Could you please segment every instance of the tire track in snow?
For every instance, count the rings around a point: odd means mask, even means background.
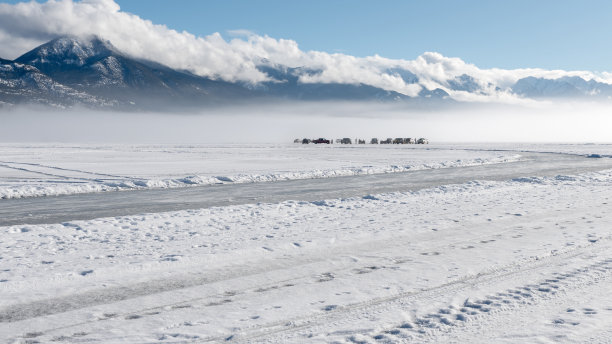
[[[545,302],[547,298],[554,297],[569,289],[577,289],[575,285],[581,285],[601,282],[609,278],[612,273],[612,257],[565,272],[556,272],[547,278],[539,281],[492,293],[483,298],[473,299],[468,298],[461,304],[452,304],[433,312],[422,315],[412,321],[404,322],[393,327],[365,336],[349,336],[346,341],[356,343],[385,342],[396,342],[400,340],[417,340],[421,341],[436,338],[436,332],[450,332],[465,322],[483,321],[489,315],[511,310],[528,305],[533,305],[541,302]]]
[[[10,169],[59,178],[66,180],[79,180],[89,182],[104,183],[112,180],[131,181],[138,180],[133,178],[100,173],[91,172],[74,169],[69,169],[39,164],[31,163],[0,161],[0,166]],[[74,176],[68,176],[49,172],[52,171],[58,171],[73,172],[100,177],[102,178],[89,178]],[[18,166],[23,165],[43,168],[40,170]],[[51,171],[44,171],[45,168]],[[113,178],[111,180],[107,177]]]
[[[128,179],[129,177],[122,176],[102,173],[93,172],[77,169],[71,169],[54,166],[42,164],[34,163],[20,162],[4,161],[0,161],[0,163],[5,164],[27,165],[30,166],[46,168],[54,170],[66,171],[71,172],[75,172],[97,176],[102,176],[116,178]]]
[[[3,167],[10,169],[39,174],[63,179],[67,180],[71,179],[75,179],[76,178],[72,178],[61,175],[43,172],[27,169],[25,168],[12,166],[7,164],[7,163],[2,162],[1,161],[0,166]],[[86,179],[87,181],[91,181],[91,179]]]
[[[322,282],[330,280],[344,273],[353,274],[360,274],[373,271],[372,263],[361,267],[356,267],[352,264],[340,264],[342,259],[335,259],[339,257],[350,256],[353,252],[378,251],[382,249],[401,248],[419,237],[410,236],[395,241],[391,244],[385,239],[378,241],[371,241],[347,246],[330,251],[312,252],[306,256],[289,261],[276,259],[251,267],[232,269],[211,270],[187,277],[177,276],[170,279],[153,280],[127,285],[112,287],[80,293],[75,295],[54,298],[13,305],[0,309],[0,323],[7,323],[84,308],[107,303],[122,301],[144,296],[214,283],[241,277],[252,276],[268,273],[284,269],[292,269],[298,266],[304,267],[308,265],[328,261],[334,261],[334,268],[317,271],[311,278]],[[484,240],[503,234],[513,232],[512,228],[508,229],[503,226],[493,233],[488,232],[496,225],[487,224],[487,232],[473,231],[469,236],[462,232],[448,233],[447,238],[456,236],[455,240],[430,248],[429,250],[442,251],[449,247],[453,247]],[[416,259],[424,253],[414,252]],[[291,279],[293,281],[304,278],[301,276]],[[386,268],[381,265],[374,268]],[[275,283],[290,282],[288,280]]]
[[[383,313],[397,312],[397,303],[406,305],[415,300],[423,300],[428,299],[434,302],[448,295],[479,284],[494,283],[499,280],[512,280],[518,275],[531,271],[546,270],[548,266],[555,264],[561,266],[565,262],[570,262],[598,255],[605,255],[606,251],[599,244],[610,240],[610,237],[601,238],[595,243],[588,243],[583,246],[576,246],[552,256],[537,257],[521,264],[514,263],[486,271],[480,274],[465,277],[447,284],[411,293],[407,293],[345,306],[330,307],[323,313],[300,317],[283,322],[263,324],[255,328],[237,329],[237,333],[232,335],[233,340],[247,340],[253,335],[255,340],[261,336],[290,334],[304,330],[324,334],[326,330],[316,331],[307,328],[323,326],[329,322],[335,321],[339,324],[348,325],[342,318],[359,316],[359,311],[371,311],[378,314]],[[356,275],[371,271],[372,266],[364,265],[360,268],[352,265],[348,268],[335,270],[316,270],[319,274],[308,273],[306,278],[302,272],[297,278],[290,278],[271,282],[266,278],[257,278],[257,282],[243,290],[213,294],[208,294],[204,297],[193,297],[183,298],[171,303],[162,304],[155,307],[128,307],[117,312],[118,307],[111,307],[111,311],[94,319],[62,326],[36,329],[37,336],[44,336],[70,329],[79,333],[100,322],[112,319],[136,320],[159,316],[163,317],[185,308],[215,307],[231,302],[240,302],[240,298],[249,297],[253,292],[262,293],[303,284],[304,280],[326,282],[338,277],[349,278],[350,273]],[[23,317],[29,311],[36,310],[44,313],[49,311],[46,306],[58,307],[67,299],[74,308],[63,310],[68,311],[92,306],[91,301],[95,304],[109,304],[115,301],[121,301],[122,296],[114,293],[122,291],[114,289],[103,291],[110,294],[105,297],[115,296],[120,298],[106,302],[104,296],[93,293],[76,295],[77,297],[58,298],[39,303],[16,305],[13,315],[26,320],[47,314],[41,314]],[[172,280],[172,288],[184,288],[183,281]],[[155,291],[157,281],[149,281],[150,291]],[[206,341],[222,341],[226,337],[217,337]],[[219,281],[226,281],[232,276],[220,276]],[[399,331],[410,331],[401,327],[405,323],[398,323]],[[386,329],[402,336],[402,332],[396,332],[394,327]],[[469,240],[483,239],[480,234]],[[428,327],[422,327],[430,333],[435,330]],[[19,313],[21,305],[26,308],[23,313]],[[478,299],[470,299],[471,303],[477,304]],[[279,266],[272,266],[270,270],[279,269]],[[51,314],[56,314],[60,310],[56,308]],[[372,341],[378,333],[369,336]],[[6,326],[17,319],[5,322]],[[206,339],[199,337],[196,343]],[[446,245],[457,245],[456,241]],[[379,266],[382,270],[387,267]],[[212,280],[204,283],[216,282]],[[135,286],[129,286],[128,290]],[[381,333],[386,336],[387,332]],[[290,265],[295,268],[295,264]]]
[[[324,333],[326,330],[316,330],[317,327],[341,329],[341,325],[351,324],[357,319],[368,316],[363,313],[397,313],[414,301],[430,300],[434,301],[445,295],[453,295],[463,290],[502,281],[517,280],[522,275],[534,274],[542,270],[548,270],[553,266],[563,267],[570,261],[574,262],[597,252],[604,255],[609,251],[600,245],[601,239],[598,243],[542,258],[537,258],[521,265],[515,263],[487,272],[464,277],[448,283],[419,291],[412,291],[343,306],[337,306],[322,313],[265,324],[231,336],[232,341],[242,342],[263,341],[281,342],[286,341],[304,340],[302,331],[310,329],[315,333]],[[607,258],[592,264],[587,264],[566,273],[568,276],[559,275],[549,276],[548,280],[568,281],[563,285],[565,289],[572,289],[571,277],[584,278],[592,280],[611,278],[612,272],[612,258]],[[399,323],[396,327],[387,329],[401,336],[402,332],[412,331],[420,334],[420,330],[429,333],[437,328],[452,327],[451,323],[444,325],[443,314],[439,318],[432,313],[420,317],[421,321],[413,324]],[[466,308],[469,312],[474,309],[484,309],[489,300],[471,299],[460,308]],[[372,333],[363,342],[385,340],[387,333]],[[537,285],[543,288],[550,282],[546,280],[529,283],[511,290],[519,292],[519,288]],[[531,294],[539,296],[546,294],[555,296],[550,291],[559,289],[551,286],[549,291],[537,290]],[[205,338],[204,342],[216,342],[226,340],[228,336]],[[503,290],[499,294],[507,293],[512,300],[514,292]],[[359,338],[355,339],[348,337],[344,341],[351,342],[360,342]],[[460,319],[454,319],[453,324],[460,324]],[[474,314],[466,314],[465,319],[471,316],[475,319]],[[397,337],[390,342],[396,342],[402,339]],[[428,323],[436,325],[428,327]]]

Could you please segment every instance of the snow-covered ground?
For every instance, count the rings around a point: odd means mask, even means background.
[[[153,188],[162,188],[233,183],[244,183],[384,173],[514,162],[521,158],[520,152],[559,152],[582,155],[612,156],[612,145],[598,144],[489,144],[374,145],[303,145],[299,144],[217,145],[90,145],[42,144],[0,144],[0,199]]]
[[[41,342],[164,343],[215,342],[349,342],[609,343],[612,336],[612,215],[612,170],[542,178],[534,176],[505,181],[476,181],[409,192],[399,192],[311,202],[286,201],[93,219],[52,224],[0,227],[0,340],[11,343]],[[159,153],[180,150],[176,146],[151,148],[147,158],[137,158],[134,147],[102,147],[97,159],[85,160],[80,146],[75,148],[74,160],[60,148],[56,157],[41,154],[55,151],[48,148],[21,149],[22,161],[80,171],[137,176],[172,176],[181,166],[192,171],[210,166],[191,158],[209,153],[218,164],[216,170],[232,176],[230,160],[241,164],[234,172],[308,171],[310,167],[336,169],[344,166],[428,164],[515,156],[516,152],[485,151],[491,146],[441,146],[411,148],[328,148],[293,146],[222,147],[213,155],[213,147],[186,148],[184,155]],[[609,146],[524,146],[517,150],[568,152],[574,154],[610,154]],[[287,153],[284,158],[268,157],[270,151]],[[6,161],[19,162],[16,153]],[[107,168],[99,161],[116,162]],[[3,146],[3,158],[11,150]]]
[[[13,198],[150,188],[161,188],[228,183],[242,183],[344,176],[353,175],[402,172],[415,170],[512,162],[520,159],[520,154],[512,152],[461,150],[448,150],[452,146],[418,145],[303,145],[299,144],[277,145],[65,145],[36,144],[30,145],[4,144],[0,146],[0,198]]]
[[[612,144],[598,143],[586,143],[582,144],[570,143],[556,143],[558,144],[544,143],[535,144],[533,143],[502,143],[486,144],[478,143],[472,144],[460,143],[452,146],[457,149],[471,149],[479,151],[485,149],[489,149],[501,151],[526,152],[557,153],[572,154],[586,156],[591,156],[612,157]]]

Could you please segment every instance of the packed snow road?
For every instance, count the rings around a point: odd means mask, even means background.
[[[55,223],[76,220],[84,220],[102,217],[120,216],[165,211],[172,211],[264,202],[273,203],[289,200],[312,201],[327,199],[352,197],[378,193],[412,191],[443,185],[463,183],[474,180],[509,180],[524,177],[536,176],[543,177],[567,174],[575,174],[612,168],[612,159],[604,158],[590,158],[580,155],[545,153],[521,153],[524,158],[516,162],[405,172],[316,179],[294,180],[258,183],[215,185],[169,189],[153,189],[31,198],[0,200],[0,226],[27,224]]]

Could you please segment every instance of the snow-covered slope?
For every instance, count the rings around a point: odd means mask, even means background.
[[[120,52],[109,42],[95,36],[87,38],[68,36],[50,41],[17,58],[14,62],[34,67],[43,74],[58,83],[85,93],[114,101],[118,106],[126,108],[158,110],[170,105],[176,108],[224,103],[237,103],[252,99],[281,98],[311,100],[375,100],[380,101],[406,99],[404,95],[367,85],[329,84],[306,84],[298,83],[295,73],[285,73],[291,80],[279,78],[271,82],[260,85],[234,83],[197,76],[188,72],[175,70],[152,61],[135,59]],[[7,83],[12,81],[10,75],[0,76]],[[23,86],[24,93],[29,91],[28,86]],[[5,98],[0,100],[10,101],[13,99]]]
[[[603,97],[608,98],[612,96],[612,85],[591,80],[588,81],[576,76],[572,77],[563,77],[555,79],[550,79],[531,77],[521,79],[511,88],[514,92],[525,97],[536,98],[542,98],[565,97],[573,98],[588,97]]]
[[[207,103],[230,99],[238,100],[252,96],[253,92],[241,86],[200,77],[187,73],[173,70],[157,63],[134,59],[121,53],[109,42],[95,36],[90,38],[68,37],[58,38],[40,46],[16,59],[16,62],[34,66],[50,77],[65,85],[82,91],[112,99],[126,106],[132,105],[136,108],[153,108],[164,102],[183,105]]]
[[[116,48],[108,41],[96,36],[85,37],[63,36],[46,43],[22,55],[14,61],[2,60],[0,66],[17,65],[34,67],[39,75],[50,83],[78,91],[81,96],[65,91],[61,99],[47,87],[20,82],[16,76],[7,72],[0,74],[0,84],[13,85],[11,91],[0,92],[0,102],[19,103],[27,101],[40,104],[110,106],[131,109],[165,110],[169,105],[174,109],[215,104],[233,104],[246,101],[295,100],[318,101],[322,100],[396,102],[407,104],[437,104],[458,101],[466,102],[483,101],[519,102],[523,99],[568,98],[609,99],[612,95],[612,86],[604,80],[588,73],[556,73],[539,70],[521,70],[519,74],[501,70],[481,70],[458,59],[446,58],[436,53],[428,53],[409,63],[405,61],[391,67],[385,67],[392,62],[378,58],[369,60],[345,58],[342,63],[344,69],[338,71],[322,65],[292,67],[262,57],[250,62],[264,79],[257,82],[248,82],[236,80],[224,81],[219,75],[199,76],[187,71],[173,69],[154,61],[154,55],[149,61],[132,57]],[[30,97],[34,92],[38,96]]]
[[[69,107],[76,104],[85,105],[92,107],[107,107],[115,105],[116,101],[110,100],[80,91],[59,83],[45,74],[40,72],[37,68],[26,64],[22,64],[8,61],[4,61],[0,66],[0,100],[14,104],[31,104],[48,105],[56,107]]]

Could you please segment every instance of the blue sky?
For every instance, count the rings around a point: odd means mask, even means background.
[[[549,69],[612,71],[612,48],[609,43],[609,36],[612,31],[612,1],[552,1],[548,0],[478,1],[401,1],[321,0],[299,1],[273,0],[262,1],[242,0],[210,1],[192,0],[171,1],[163,0],[116,0],[122,9],[178,30],[185,30],[200,36],[220,31],[226,38],[229,30],[244,29],[276,38],[287,38],[297,41],[302,50],[319,50],[329,52],[341,52],[357,56],[379,55],[391,58],[412,59],[426,51],[439,52],[446,56],[455,56],[484,68],[496,67],[505,68],[539,67]]]
[[[116,0],[123,10],[180,31],[185,30],[196,35],[208,35],[216,31],[230,39],[230,30],[249,30],[260,35],[296,40],[302,50],[318,50],[332,53],[339,52],[357,56],[369,56],[374,54],[397,59],[413,59],[427,51],[439,52],[446,56],[459,57],[482,68],[498,67],[507,69],[533,67],[570,70],[612,71],[612,48],[609,43],[609,35],[612,31],[612,1],[606,1],[522,0],[504,1],[450,1],[446,0],[414,1],[315,0],[305,1],[268,0],[264,1],[242,0],[209,1],[195,0],[169,1],[165,0]],[[19,1],[10,0],[0,2],[15,3]]]

